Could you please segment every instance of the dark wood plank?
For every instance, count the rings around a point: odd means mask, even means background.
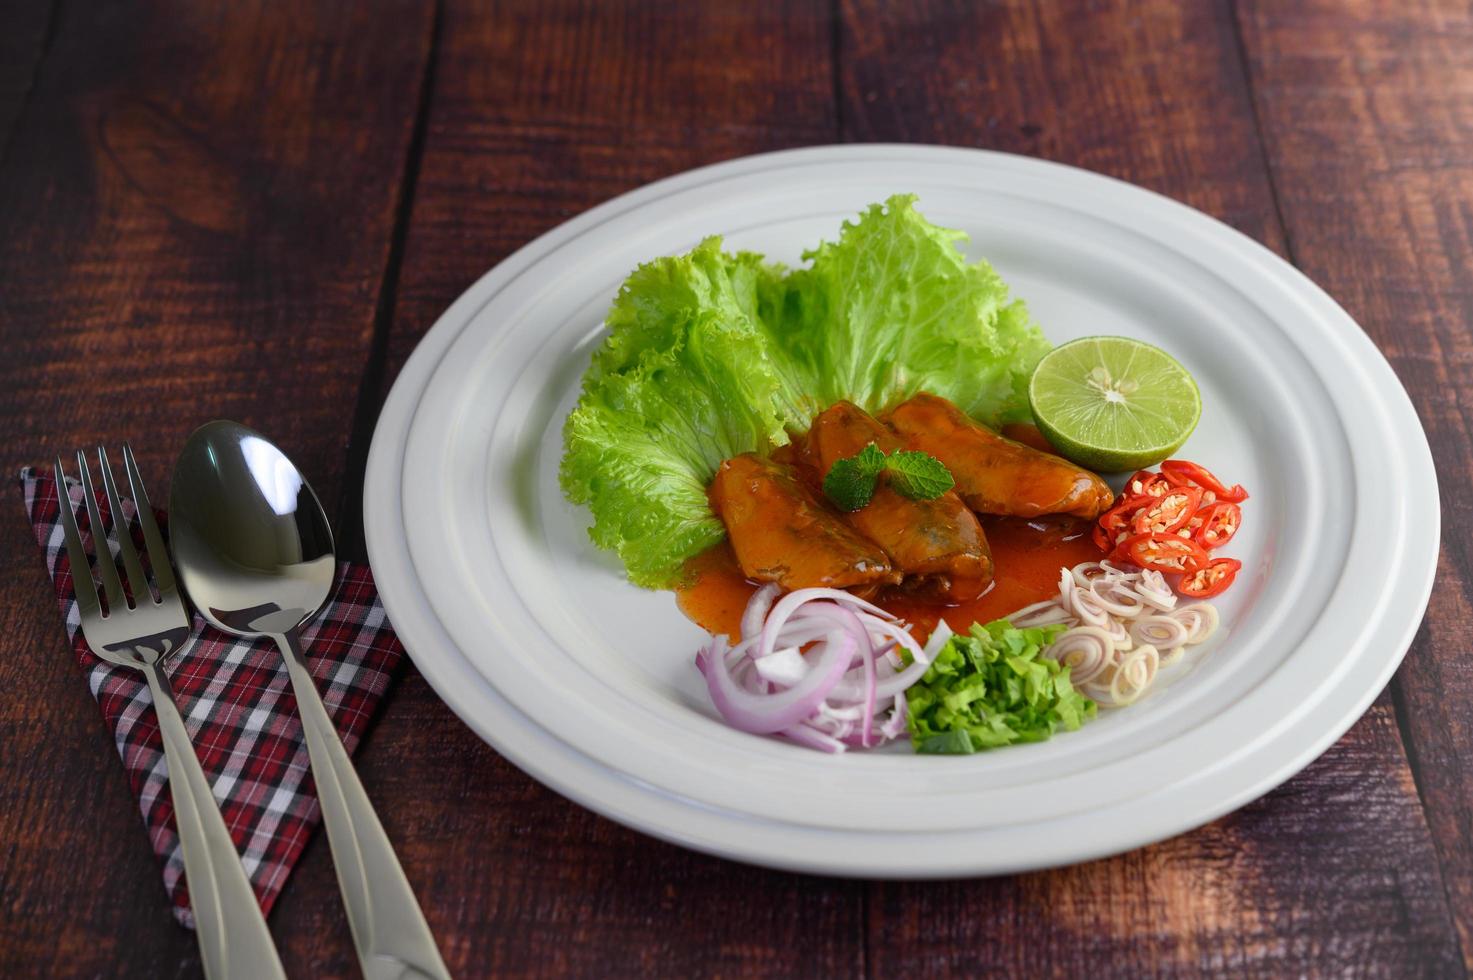
[[[55,11],[54,2],[31,2],[0,5],[0,163],[2,163],[16,122],[32,89],[47,47]]]
[[[983,4],[936,2],[888,4],[878,0],[843,0],[841,97],[845,140],[925,142],[971,146],[1043,157],[1129,180],[1208,212],[1282,253],[1282,242],[1227,3],[1117,2],[1070,4],[1011,2]]]
[[[348,2],[198,4],[162,2],[66,4],[0,172],[0,466],[8,487],[0,512],[4,579],[0,626],[10,641],[0,662],[0,733],[6,777],[0,785],[0,974],[174,976],[199,971],[192,935],[174,925],[148,844],[109,737],[66,646],[38,555],[12,482],[18,466],[82,444],[133,439],[156,499],[166,499],[168,465],[189,429],[214,416],[236,417],[273,434],[303,463],[328,501],[335,499],[358,382],[368,354],[373,314],[430,36],[431,10],[413,2],[366,6]],[[353,970],[350,941],[323,848],[313,848],[306,862],[318,864],[311,900],[272,920],[288,968],[303,976]],[[407,860],[412,880],[427,871]]]
[[[870,892],[870,970],[877,975],[1001,973],[1005,975],[1295,973],[1409,975],[1446,970],[1457,960],[1457,948],[1430,840],[1390,708],[1384,701],[1319,762],[1269,798],[1195,833],[1119,858],[1052,873],[947,886],[879,884]],[[1038,155],[1122,177],[1202,208],[1282,252],[1285,248],[1229,4],[1091,3],[1087,15],[1074,5],[916,3],[896,5],[845,0],[841,40],[845,137],[957,143]]]
[[[1473,387],[1473,291],[1468,274],[1473,267],[1473,24],[1466,5],[1419,2],[1392,5],[1366,2],[1252,2],[1241,3],[1242,31],[1289,240],[1296,263],[1340,301],[1385,352],[1417,407],[1437,461],[1443,509],[1443,550],[1429,613],[1393,687],[1468,963],[1473,967],[1473,726],[1467,710],[1473,691],[1468,671],[1468,639],[1473,623],[1473,558],[1469,549],[1473,502],[1466,488],[1473,469],[1473,427],[1465,397]]]
[[[558,3],[449,6],[445,13],[431,109],[391,338],[388,381],[443,308],[487,269],[537,234],[611,196],[674,172],[740,154],[834,139],[828,4]],[[458,975],[856,976],[863,972],[862,885],[765,872],[693,854],[620,828],[544,790],[479,742],[411,671],[362,762],[364,777],[388,798],[419,801],[412,815],[385,814],[401,850],[435,863],[454,902],[427,902],[430,921],[445,940],[447,961]],[[305,889],[284,896],[281,914],[288,915]]]
[[[1406,769],[1386,765],[1399,749],[1395,715],[1384,698],[1349,735],[1296,779],[1264,798],[1202,829],[1119,857],[1049,872],[993,880],[876,886],[871,902],[870,965],[876,975],[979,976],[1449,976],[1460,968],[1437,875]]]

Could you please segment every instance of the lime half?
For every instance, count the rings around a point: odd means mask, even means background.
[[[1160,462],[1181,447],[1196,426],[1201,412],[1201,397],[1195,381],[1180,363],[1159,348],[1133,339],[1107,336],[1083,338],[1057,347],[1040,360],[1029,383],[1029,398],[1036,421],[1050,442],[1062,455],[1083,467],[1104,472],[1133,470]]]

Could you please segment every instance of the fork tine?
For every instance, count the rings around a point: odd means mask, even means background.
[[[84,453],[78,450],[77,459],[94,542],[96,548],[99,570],[109,608],[109,615],[126,608],[121,582],[107,542],[91,479],[89,467]],[[115,512],[115,519],[122,517]]]
[[[103,486],[113,515],[114,526],[125,571],[136,608],[153,601],[149,584],[132,538],[130,525],[125,518],[110,463],[104,447],[99,446],[97,450]]]
[[[129,444],[125,442],[122,449],[132,497],[136,505],[152,569],[161,597],[175,590],[175,585],[170,558],[149,502],[141,476]]]
[[[62,526],[73,578],[74,591],[83,616],[100,614],[100,602],[69,495],[61,459],[59,455],[54,460],[54,472],[58,493]]]

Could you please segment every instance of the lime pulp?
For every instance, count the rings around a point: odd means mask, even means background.
[[[1029,400],[1036,421],[1050,443],[1072,462],[1095,471],[1116,472],[1152,466],[1179,450],[1194,429],[1202,412],[1198,386],[1183,366],[1165,351],[1131,338],[1103,336],[1079,339],[1057,347],[1040,360],[1029,383]]]

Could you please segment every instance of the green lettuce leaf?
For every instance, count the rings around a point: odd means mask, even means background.
[[[1041,654],[1044,648],[1063,630],[1062,626],[1016,629],[1005,619],[985,624],[975,624],[967,634],[957,634],[942,648],[921,681],[907,691],[910,730],[914,747],[923,754],[966,754],[1016,743],[1044,741],[1060,728],[1073,731],[1097,712],[1097,705],[1072,687],[1069,668]]]
[[[1027,416],[1026,386],[1035,364],[1051,348],[1020,301],[1010,301],[1006,284],[986,261],[968,263],[958,246],[967,237],[961,232],[931,225],[914,207],[914,195],[897,195],[866,210],[856,222],[846,222],[837,243],[825,243],[804,256],[812,264],[789,275],[782,317],[771,326],[774,340],[802,374],[804,388],[823,408],[845,398],[876,414],[922,390],[950,399],[969,415],[990,426]]]
[[[725,529],[709,507],[705,489],[721,461],[743,452],[766,449],[787,442],[782,379],[766,354],[756,319],[763,283],[775,275],[754,256],[723,256],[717,240],[708,240],[686,256],[656,260],[638,269],[625,284],[606,320],[611,335],[593,357],[578,405],[565,422],[560,482],[570,501],[589,505],[596,520],[590,532],[595,544],[618,552],[635,584],[660,588],[677,580],[684,560],[721,540]]]
[[[745,451],[764,452],[807,429],[815,414],[842,398],[878,413],[922,389],[949,398],[978,420],[993,424],[1027,415],[1026,381],[1048,344],[989,264],[967,262],[956,246],[962,234],[930,225],[914,208],[914,197],[901,195],[867,209],[857,222],[845,223],[838,241],[807,254],[808,266],[791,272],[752,253],[725,254],[718,238],[709,238],[683,256],[659,259],[638,267],[624,283],[606,319],[609,335],[593,356],[577,406],[565,424],[561,482],[568,499],[591,508],[595,521],[590,533],[597,545],[617,551],[635,583],[651,588],[677,583],[684,561],[720,540],[724,532],[704,493],[720,461]]]

